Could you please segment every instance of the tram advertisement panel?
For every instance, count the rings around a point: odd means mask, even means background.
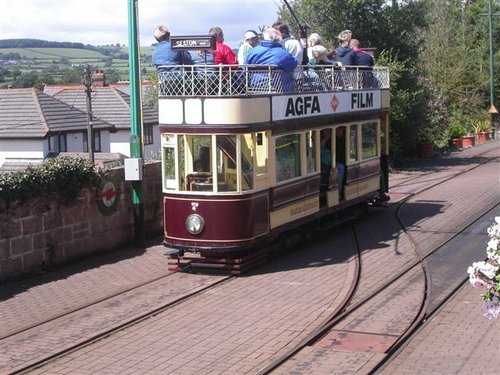
[[[350,113],[358,111],[375,110],[380,110],[382,106],[380,89],[373,91],[354,91],[327,93],[310,93],[298,95],[282,96],[273,96],[272,101],[272,120],[274,121],[334,114]]]

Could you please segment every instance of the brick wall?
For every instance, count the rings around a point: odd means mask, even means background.
[[[131,199],[131,183],[124,180],[124,171],[122,167],[109,171],[119,186],[118,204],[115,211],[108,216],[102,214],[96,202],[97,188],[85,189],[76,201],[68,205],[63,204],[57,199],[40,199],[0,211],[0,282],[49,267],[95,254],[112,250],[135,242],[133,206]],[[161,176],[161,163],[150,163],[145,166],[143,183],[145,234],[148,238],[163,233],[163,218]]]

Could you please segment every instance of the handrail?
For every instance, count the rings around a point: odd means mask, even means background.
[[[334,66],[316,66],[304,65],[298,66],[293,73],[287,73],[276,66],[268,65],[167,65],[158,67],[159,97],[184,96],[192,97],[205,96],[213,97],[266,95],[270,94],[291,93],[304,93],[355,90],[382,89],[389,89],[389,68],[382,67],[345,66],[341,68]]]

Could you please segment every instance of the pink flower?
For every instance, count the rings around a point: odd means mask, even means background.
[[[500,316],[500,301],[495,297],[490,301],[486,301],[483,305],[484,316],[491,320],[496,319]]]

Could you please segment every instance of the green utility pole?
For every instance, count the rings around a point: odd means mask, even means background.
[[[144,222],[144,210],[142,180],[143,157],[142,134],[142,118],[141,113],[142,109],[141,96],[141,83],[139,57],[138,28],[138,19],[137,14],[138,0],[128,0],[129,62],[130,98],[130,111],[131,125],[130,148],[130,154],[137,162],[137,168],[141,169],[139,178],[132,180],[132,201],[134,208],[135,238],[137,245],[142,246],[145,244]]]

